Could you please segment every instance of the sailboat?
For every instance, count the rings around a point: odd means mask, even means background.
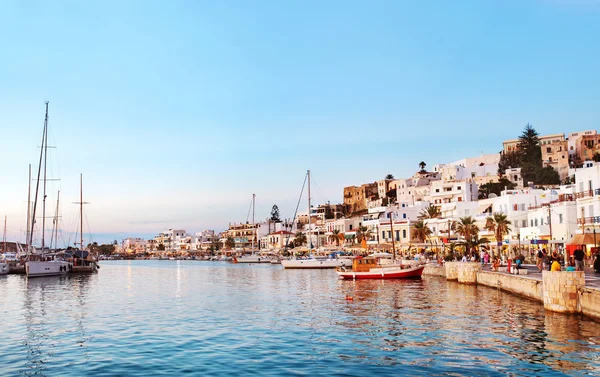
[[[254,229],[252,236],[252,253],[249,255],[243,255],[239,257],[234,257],[232,260],[233,263],[270,263],[270,259],[266,257],[262,256],[255,251],[255,240],[257,239],[258,229],[255,222],[255,200],[256,196],[254,193],[252,196],[252,225]]]
[[[83,205],[88,203],[83,201],[82,186],[82,174],[80,174],[80,201],[74,204],[79,204],[80,208],[80,240],[79,244],[80,246],[79,250],[75,250],[73,253],[73,260],[75,263],[73,267],[73,273],[93,273],[98,272],[98,268],[99,268],[97,259],[94,257],[90,251],[84,250],[83,229]]]
[[[322,258],[315,258],[312,254],[311,225],[311,205],[310,182],[310,170],[307,171],[308,187],[308,209],[307,234],[309,253],[309,257],[305,259],[291,258],[293,259],[285,259],[281,260],[281,263],[285,269],[329,269],[346,266],[352,266],[352,259]]]
[[[48,106],[49,102],[46,102],[45,118],[39,162],[37,182],[31,221],[30,233],[28,234],[27,251],[27,261],[25,267],[26,276],[30,277],[62,275],[72,270],[73,266],[72,263],[59,259],[55,256],[51,257],[44,256],[45,250],[45,230],[46,208],[46,185],[47,181],[46,172],[48,141]],[[43,176],[42,223],[41,254],[36,256],[40,260],[33,260],[34,256],[29,252],[32,245],[37,205],[41,174],[43,169]]]
[[[8,263],[3,261],[0,261],[0,275],[8,274],[10,268]],[[5,215],[4,229],[3,238],[3,254],[7,254],[6,234],[6,230],[7,216]]]

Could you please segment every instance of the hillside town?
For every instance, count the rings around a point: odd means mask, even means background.
[[[170,229],[160,233],[152,239],[126,238],[117,247],[117,252],[133,254],[171,253],[175,254],[226,253],[255,250],[278,252],[295,248],[358,248],[376,250],[389,250],[392,244],[400,251],[423,250],[443,253],[462,246],[485,245],[505,252],[516,248],[531,251],[543,245],[563,251],[580,245],[585,247],[588,255],[596,244],[600,213],[600,137],[594,129],[566,134],[540,135],[528,124],[520,137],[502,142],[502,152],[469,157],[456,161],[431,165],[423,161],[414,165],[419,169],[410,177],[396,178],[391,174],[375,181],[342,188],[343,201],[339,204],[323,203],[312,205],[310,211],[299,212],[294,218],[282,219],[275,204],[269,218],[251,223],[231,223],[225,231],[206,230],[192,234],[184,229]]]

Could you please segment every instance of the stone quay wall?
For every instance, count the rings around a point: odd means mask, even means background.
[[[532,299],[543,302],[543,294],[542,287],[543,285],[541,281],[516,275],[501,274],[501,273],[486,271],[480,271],[477,275],[477,283],[483,285],[499,289]]]
[[[481,268],[481,264],[476,262],[462,262],[457,264],[457,278],[459,283],[468,284],[477,284],[477,275]]]
[[[582,288],[579,293],[581,312],[585,315],[592,317],[599,318],[600,320],[600,290],[593,288]]]
[[[585,287],[585,272],[549,271],[543,271],[543,295],[544,307],[548,310],[567,313],[580,313],[581,309],[579,297],[580,290]]]
[[[423,275],[436,276],[446,277],[446,270],[444,266],[430,265],[426,265],[423,271]]]
[[[445,262],[444,266],[445,268],[445,275],[447,280],[458,280],[458,266],[457,266],[459,262]]]

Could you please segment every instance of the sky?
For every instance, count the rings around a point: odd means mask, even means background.
[[[342,202],[343,187],[376,181],[389,173],[398,178],[411,176],[423,159],[429,166],[501,150],[503,140],[517,137],[528,122],[542,134],[598,129],[600,124],[600,0],[368,1],[183,1],[34,1],[4,0],[0,4],[0,215],[7,215],[7,239],[24,241],[29,163],[36,173],[44,118],[44,102],[49,100],[49,137],[48,177],[61,180],[48,183],[47,216],[54,216],[57,191],[61,190],[59,246],[73,242],[78,210],[79,175],[83,173],[86,239],[101,242],[128,237],[149,237],[170,228],[193,232],[209,229],[224,230],[230,222],[246,222],[253,192],[256,196],[256,219],[265,219],[275,203],[285,219],[293,216],[307,168],[313,173],[312,202]]]

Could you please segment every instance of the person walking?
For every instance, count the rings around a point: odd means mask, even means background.
[[[573,252],[573,257],[575,261],[575,265],[576,271],[583,271],[584,269],[584,262],[585,254],[582,249],[579,247]]]
[[[543,269],[543,261],[544,255],[541,249],[538,249],[537,254],[537,263],[536,265],[539,271],[541,272]]]
[[[548,269],[550,269],[550,268],[549,257],[545,248],[541,250],[543,255],[542,258],[542,266],[545,271],[547,265]]]

